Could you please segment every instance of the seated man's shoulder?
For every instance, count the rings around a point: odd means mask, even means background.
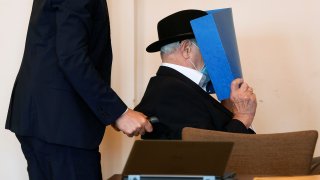
[[[180,79],[173,77],[161,76],[159,77],[157,76],[151,79],[149,84],[150,86],[159,87],[160,89],[167,90],[171,90],[173,88],[181,89],[185,88],[189,88],[190,86],[185,82]]]

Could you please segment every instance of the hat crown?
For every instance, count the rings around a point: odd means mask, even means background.
[[[157,25],[158,35],[159,40],[158,41],[153,43],[147,47],[147,51],[150,52],[154,52],[159,51],[162,46],[178,41],[184,40],[185,39],[194,37],[190,21],[197,18],[207,15],[207,13],[203,11],[199,10],[183,10],[170,15],[159,21]]]
[[[192,28],[190,24],[190,21],[199,17],[206,15],[206,13],[202,11],[198,10],[183,10],[185,11],[180,11],[169,16],[168,16],[160,21],[159,22],[157,27],[158,31],[158,36],[159,40],[162,39],[178,35],[183,34],[193,33]]]

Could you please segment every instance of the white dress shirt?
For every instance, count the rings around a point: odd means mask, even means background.
[[[196,70],[182,66],[174,64],[168,63],[162,63],[161,66],[165,66],[173,69],[179,72],[191,80],[195,83],[199,85],[202,89],[206,91],[206,84],[203,83],[204,75],[200,72]]]

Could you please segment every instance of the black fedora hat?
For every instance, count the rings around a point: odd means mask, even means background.
[[[195,10],[189,9],[191,10],[186,10],[180,11],[170,15],[159,21],[157,27],[159,40],[149,45],[146,49],[147,52],[155,52],[160,51],[161,47],[168,44],[178,41],[184,40],[185,39],[194,38],[194,36],[190,22],[192,20],[206,15],[208,14],[204,11],[199,10]]]

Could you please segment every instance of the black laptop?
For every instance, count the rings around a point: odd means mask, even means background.
[[[221,142],[199,141],[162,140],[136,140],[130,153],[122,174],[123,180],[164,180],[162,179],[171,180],[183,180],[187,179],[202,180],[209,180],[224,179],[223,177],[227,177],[226,180],[232,178],[233,173],[224,174],[225,169],[233,146],[233,142]]]

